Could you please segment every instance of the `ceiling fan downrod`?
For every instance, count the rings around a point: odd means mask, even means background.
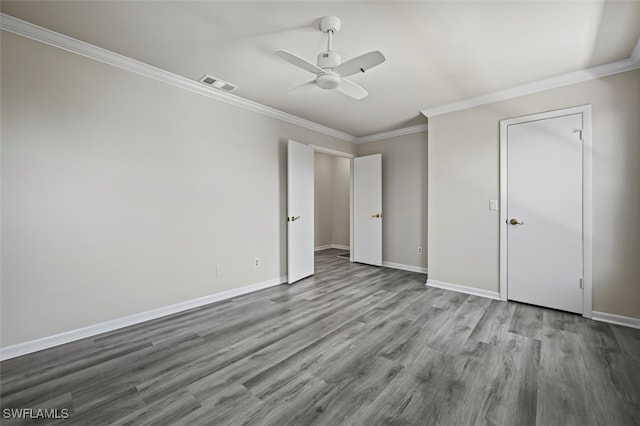
[[[332,36],[339,31],[341,26],[341,22],[339,18],[334,16],[325,16],[320,23],[320,30],[327,34],[327,50],[317,55],[317,66],[321,68],[330,74],[333,74],[332,69],[341,64],[341,56],[336,52],[332,51]],[[339,76],[335,75],[323,82],[318,87],[329,89],[335,88],[340,82]]]

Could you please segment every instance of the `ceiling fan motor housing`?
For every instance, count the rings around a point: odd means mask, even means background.
[[[317,57],[317,64],[319,68],[326,69],[332,69],[338,66],[341,62],[341,58],[339,54],[333,51],[326,51],[320,53]]]

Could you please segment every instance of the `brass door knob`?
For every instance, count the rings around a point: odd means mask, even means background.
[[[299,217],[301,216],[293,216],[295,217],[291,217],[290,220],[291,221],[293,222],[301,218]]]
[[[513,218],[508,222],[512,225],[523,225],[524,223],[524,222],[517,220],[519,219]]]
[[[382,216],[382,214],[378,213],[375,214],[370,217],[377,218],[381,218]]]

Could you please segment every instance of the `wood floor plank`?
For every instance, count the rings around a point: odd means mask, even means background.
[[[222,389],[214,394],[210,397],[200,401],[200,407],[194,410],[180,419],[177,423],[187,425],[198,425],[202,424],[221,425],[225,425],[240,424],[241,419],[245,417],[247,412],[256,410],[262,405],[262,401],[257,398],[243,386],[234,383],[227,385]]]
[[[584,394],[580,388],[572,387],[563,382],[545,378],[539,380],[539,388],[537,410],[536,417],[538,425],[563,425],[570,426],[597,425],[598,423],[590,419],[590,410],[585,401]]]
[[[151,343],[144,341],[132,341],[125,344],[108,348],[102,351],[96,351],[90,350],[91,353],[84,357],[77,357],[73,361],[51,368],[42,365],[38,368],[32,368],[28,374],[21,376],[14,376],[13,380],[3,378],[2,391],[2,397],[5,398],[8,394],[18,392],[22,390],[66,376],[70,373],[103,364],[108,361],[139,350],[150,347]],[[87,342],[89,346],[92,346],[91,342]],[[17,369],[21,367],[13,367]]]
[[[543,333],[543,310],[534,306],[523,304],[517,304],[515,307],[511,322],[508,331],[515,334],[536,339],[540,339]]]
[[[461,298],[452,298],[452,307],[448,308],[453,311],[437,332],[427,338],[429,346],[439,351],[454,354],[458,354],[469,338],[475,327],[484,314],[485,310],[483,307],[472,303],[466,303],[467,297]],[[458,305],[457,309],[454,308]]]
[[[353,263],[337,257],[338,249],[316,252],[316,274],[293,285],[281,285],[13,359],[0,362],[0,409],[68,408],[70,419],[38,419],[37,425],[145,425],[149,424],[215,425],[379,425],[594,425],[623,426],[640,424],[640,330],[591,321],[578,315],[511,302],[503,302],[426,286],[424,274]],[[30,420],[2,419],[2,424],[37,424]]]
[[[319,400],[325,395],[331,391],[332,387],[317,377],[307,372],[302,372],[284,386],[279,388],[273,393],[259,406],[245,415],[239,424],[246,425],[286,425],[305,424],[294,421],[299,417],[302,416],[313,415],[309,411],[314,409],[313,405],[315,401]]]
[[[465,386],[457,378],[453,366],[455,357],[425,347],[421,355],[411,367],[400,371],[397,378],[388,385],[380,394],[377,399],[364,410],[359,418],[353,424],[364,425],[379,424],[426,425],[445,424],[441,414],[459,399]]]
[[[325,329],[315,334],[311,330],[294,334],[278,342],[232,364],[212,374],[206,376],[188,385],[189,390],[201,398],[207,398],[224,389],[225,386],[239,383],[251,389],[253,395],[261,399],[292,379],[298,373],[303,371],[307,365],[313,362],[318,362],[319,356],[326,356],[344,345],[348,341],[349,335],[359,335],[365,324],[353,321],[345,323],[345,319],[341,316],[336,316],[333,322],[323,322],[317,325],[316,331],[320,328]],[[298,362],[303,363],[303,367],[297,368]],[[316,358],[309,354],[317,354]]]
[[[411,367],[415,363],[420,361],[424,351],[429,347],[429,338],[434,335],[441,329],[442,325],[448,318],[446,310],[434,307],[430,307],[404,331],[397,334],[387,341],[384,345],[378,352],[379,355],[399,363],[407,367]]]
[[[633,376],[627,368],[631,367],[636,372],[640,366],[640,360],[627,359],[625,355],[604,347],[590,348],[584,338],[578,340],[578,355],[576,361],[584,371],[589,371],[589,374],[583,375],[585,391],[585,400],[592,413],[592,420],[601,423],[609,422],[611,424],[630,424],[635,421],[640,422],[640,381],[633,380]],[[601,398],[600,393],[616,395],[616,398]],[[625,371],[619,368],[624,365]],[[599,389],[595,393],[594,389]]]
[[[555,330],[545,330],[545,334],[541,339],[541,366],[540,375],[543,379],[560,381],[566,384],[573,382],[577,385],[583,386],[582,377],[583,372],[581,364],[577,362],[580,349],[580,339],[578,335],[567,332]]]
[[[288,421],[292,424],[303,424],[310,425],[314,424],[329,425],[352,424],[379,395],[397,376],[403,367],[383,358],[376,356],[369,357],[370,363],[365,361],[359,365],[357,370],[348,375],[344,375],[339,382],[334,382],[330,391],[323,395],[323,397],[306,406],[293,418]]]
[[[463,408],[458,409],[458,413],[465,413],[465,417],[455,414],[462,424],[503,424],[536,425],[536,419],[538,386],[537,381],[537,374],[540,364],[540,341],[516,335],[507,335],[498,344],[480,345],[482,349],[472,354],[461,375],[468,390],[463,400]]]
[[[68,366],[59,367],[60,369],[47,370],[41,374],[35,375],[25,375],[24,382],[17,381],[5,385],[4,380],[1,386],[6,389],[1,401],[3,407],[15,408],[20,406],[29,407],[36,405],[41,401],[49,398],[57,393],[70,392],[89,383],[95,379],[105,378],[112,374],[114,367],[123,363],[123,358],[129,358],[138,352],[152,348],[151,344],[145,343],[131,342],[125,350],[118,352],[119,356],[115,357],[110,353],[103,357],[89,357],[85,363],[80,360],[74,362],[75,370]]]
[[[543,311],[543,322],[544,328],[548,328],[575,333],[575,334],[579,333],[579,321],[582,321],[582,318],[576,315],[570,313],[549,309]]]
[[[640,360],[640,333],[631,328],[620,326],[612,326],[611,329],[616,341],[624,354],[629,358],[637,360]]]
[[[497,344],[499,340],[507,333],[513,316],[516,305],[514,304],[491,300],[481,319],[477,323],[469,337],[475,340],[487,343]]]
[[[258,372],[250,373],[243,383],[252,393],[262,400],[267,398],[271,394],[295,379],[299,375],[315,365],[323,364],[340,352],[351,345],[353,341],[361,336],[366,325],[358,321],[351,321],[343,326],[338,333],[332,333],[316,343],[312,346],[308,346],[286,358]]]

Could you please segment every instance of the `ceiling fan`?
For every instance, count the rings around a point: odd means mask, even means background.
[[[328,37],[327,50],[318,54],[316,65],[286,50],[277,50],[275,54],[293,64],[316,75],[316,79],[303,85],[316,86],[326,90],[335,89],[355,99],[362,99],[369,95],[367,91],[357,84],[345,78],[356,73],[365,71],[378,65],[386,60],[381,51],[373,51],[359,56],[342,63],[340,55],[332,50],[332,36],[340,30],[341,22],[339,18],[334,16],[323,17],[320,23],[320,30],[326,33]]]

